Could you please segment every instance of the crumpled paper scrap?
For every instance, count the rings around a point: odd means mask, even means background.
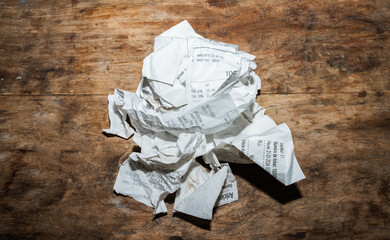
[[[126,139],[132,136],[135,143],[141,147],[141,153],[134,152],[121,164],[114,188],[115,192],[128,196],[146,205],[154,208],[154,214],[168,212],[164,200],[168,194],[176,193],[173,210],[204,219],[212,219],[212,211],[214,207],[224,205],[238,200],[237,183],[228,163],[256,163],[282,183],[288,185],[305,178],[295,156],[291,132],[286,124],[277,125],[255,101],[257,93],[261,86],[260,79],[254,71],[257,67],[254,61],[255,56],[238,50],[238,46],[204,38],[196,33],[187,21],[183,21],[155,38],[154,51],[144,59],[143,64],[141,81],[135,93],[118,89],[113,94],[108,96],[108,109],[111,129],[105,129],[105,133],[114,134]],[[202,157],[204,165],[194,159]]]

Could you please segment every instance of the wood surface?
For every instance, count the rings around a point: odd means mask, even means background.
[[[0,210],[0,239],[363,239],[390,239],[390,91],[390,2],[385,0],[325,1],[298,0],[268,1],[201,0],[181,1],[168,0],[132,1],[106,0],[86,1],[70,0],[64,1],[0,0]],[[277,123],[287,122],[293,134],[296,155],[307,179],[285,188],[257,166],[231,164],[238,182],[239,201],[216,209],[212,221],[205,221],[180,214],[172,214],[172,196],[167,199],[168,215],[153,217],[152,209],[132,199],[114,194],[112,190],[121,156],[137,149],[133,141],[104,135],[100,129],[108,128],[107,96],[116,88],[134,91],[139,83],[143,58],[152,52],[154,37],[186,18],[197,32],[207,38],[237,44],[241,49],[256,56],[257,74],[262,78],[262,91],[256,100]]]

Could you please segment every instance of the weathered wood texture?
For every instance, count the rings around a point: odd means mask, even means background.
[[[0,239],[64,239],[212,239],[248,239],[390,239],[390,139],[390,50],[390,1],[228,1],[157,1],[76,1],[1,0],[0,5],[0,157]],[[116,88],[135,90],[141,76],[142,59],[152,51],[154,37],[184,19],[188,20],[199,34],[211,39],[238,44],[241,49],[256,55],[257,72],[262,79],[263,89],[257,100],[277,123],[287,122],[293,133],[296,154],[307,178],[293,186],[283,187],[258,167],[232,165],[238,181],[240,201],[217,209],[212,222],[202,221],[181,215],[172,215],[172,201],[168,201],[169,214],[154,219],[151,209],[129,198],[115,195],[112,189],[121,156],[135,147],[132,141],[103,135],[100,130],[109,126],[106,97]]]

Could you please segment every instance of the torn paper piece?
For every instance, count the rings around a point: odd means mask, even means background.
[[[163,201],[167,195],[176,191],[180,186],[182,182],[182,178],[187,172],[192,163],[197,156],[205,153],[203,151],[205,143],[204,135],[200,133],[192,134],[182,133],[175,144],[168,143],[166,147],[162,146],[159,152],[156,148],[147,154],[139,153],[132,153],[126,161],[121,165],[117,180],[114,189],[117,193],[133,197],[135,199],[155,208],[155,214],[168,211]],[[151,146],[155,145],[156,139],[150,139],[144,138],[143,141],[148,142]],[[168,153],[169,149],[172,155],[162,158],[163,152]],[[166,160],[164,164],[160,161]]]
[[[117,103],[119,102],[118,95],[113,94],[115,95],[109,95],[108,100],[108,108],[110,123],[110,129],[104,129],[105,132],[111,134],[119,136],[126,139],[133,135],[134,131],[126,121],[127,116],[127,112],[123,111],[122,107],[123,105]]]
[[[251,92],[247,86],[243,85],[240,81],[236,81],[230,91],[225,91],[219,95],[215,95],[208,101],[206,101],[192,107],[184,107],[174,111],[174,110],[162,113],[156,112],[149,103],[139,97],[134,93],[116,89],[113,98],[117,107],[121,109],[127,113],[133,126],[136,128],[137,132],[144,134],[150,131],[157,132],[161,132],[165,131],[176,136],[183,132],[191,133],[200,132],[207,134],[214,133],[226,129],[248,107],[255,99],[255,93]],[[109,131],[113,131],[118,126],[112,126]]]
[[[207,184],[210,184],[217,179],[212,177],[221,169],[217,168],[214,170],[208,170],[197,162],[193,162],[192,166],[186,175],[183,183],[180,188],[177,192],[175,202],[174,210],[183,212],[190,211],[188,206],[183,210],[183,201],[188,201],[187,197],[191,196],[191,201],[196,201],[200,205],[205,202],[202,196],[203,195],[194,193],[204,184],[207,182]],[[208,191],[216,191],[220,193],[217,199],[212,198],[212,201],[214,201],[214,206],[221,206],[238,200],[237,182],[228,164],[225,163],[220,166],[223,168],[227,168],[227,175],[222,187],[222,191],[219,187]],[[210,211],[197,214],[200,216],[210,216],[211,218],[212,213],[211,202],[207,209]],[[205,210],[206,208],[202,209]]]
[[[238,200],[238,194],[236,178],[234,177],[233,173],[230,168],[230,167],[227,163],[223,163],[222,166],[227,167],[227,176],[221,192],[216,202],[215,206],[220,206],[225,205]]]
[[[226,166],[223,167],[217,172],[207,179],[208,173],[203,170],[201,164],[196,167],[192,168],[189,174],[181,187],[178,192],[176,197],[174,206],[174,210],[194,216],[200,218],[210,220],[212,219],[212,212],[219,195],[224,184],[226,179],[228,167]]]
[[[118,175],[114,187],[115,192],[123,195],[131,197],[136,200],[148,206],[152,207],[149,197],[145,190],[148,189],[143,186],[148,180],[141,178],[145,175],[141,174],[136,173],[142,171],[138,169],[134,166],[133,162],[129,161],[131,159],[126,159],[121,166],[119,170]]]
[[[175,171],[163,169],[146,165],[140,161],[133,160],[143,156],[136,156],[132,153],[129,158],[120,166],[120,170],[114,188],[116,193],[132,197],[136,200],[155,208],[154,214],[156,214],[167,211],[164,201],[163,201],[168,194],[176,191],[180,186],[182,176],[185,174],[192,163],[192,161],[186,162]]]
[[[210,98],[231,75],[236,72],[237,76],[245,78],[250,77],[256,87],[256,92],[260,87],[260,79],[253,71],[257,65],[253,62],[254,56],[238,50],[238,46],[210,40],[204,38],[196,34],[187,22],[183,22],[169,30],[169,34],[163,34],[157,37],[155,41],[155,51],[146,57],[143,63],[143,84],[148,87],[140,94],[143,98],[153,101],[158,100],[164,108],[176,108],[187,104],[192,105]]]
[[[286,124],[283,124],[276,126],[268,131],[257,136],[249,137],[242,139],[237,138],[233,141],[233,145],[242,151],[246,155],[260,166],[285,185],[289,185],[304,178],[305,178],[302,171],[297,162],[294,152],[294,148],[290,131]]]
[[[258,111],[251,117],[251,120],[241,120],[244,118],[238,118],[229,129],[214,134],[215,145],[219,147],[213,149],[213,152],[217,155],[220,160],[229,162],[242,163],[248,163],[249,159],[256,163],[285,185],[289,185],[305,178],[301,169],[298,164],[294,153],[294,149],[292,137],[290,130],[286,124],[276,125],[272,119],[264,114],[264,109],[257,108]]]

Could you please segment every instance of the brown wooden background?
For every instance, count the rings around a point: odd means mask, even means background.
[[[114,0],[76,1],[0,0],[0,239],[213,239],[301,239],[390,239],[390,139],[390,50],[390,2],[369,0],[353,1],[260,1],[208,0],[177,1],[173,0],[127,1]],[[198,220],[181,214],[172,215],[172,198],[168,199],[169,215],[153,218],[152,209],[129,198],[115,195],[112,190],[121,155],[131,152],[135,145],[132,141],[103,135],[101,129],[109,127],[106,98],[116,88],[134,91],[141,77],[142,59],[152,51],[155,36],[184,19],[188,20],[198,33],[208,38],[236,44],[243,50],[255,55],[263,87],[257,101],[277,123],[286,122],[292,130],[297,157],[307,179],[289,187],[283,187],[257,166],[232,165],[233,171],[238,179],[239,201],[216,209],[212,222]]]

